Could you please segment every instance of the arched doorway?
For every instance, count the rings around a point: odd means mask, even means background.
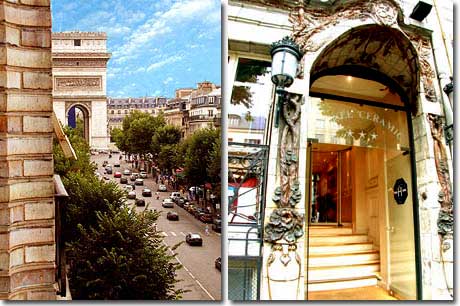
[[[88,109],[84,105],[80,104],[74,104],[69,107],[67,111],[66,116],[67,125],[76,131],[77,134],[85,139],[90,146],[90,114]]]
[[[420,295],[418,252],[418,208],[414,189],[416,185],[415,176],[411,113],[416,112],[419,80],[417,54],[410,42],[402,33],[389,27],[374,25],[367,25],[352,29],[334,40],[319,54],[310,71],[310,85],[307,106],[307,152],[306,212],[308,231],[305,266],[307,299],[328,299],[321,293],[337,291],[341,299],[370,299],[363,294],[362,288],[382,288],[383,292],[405,299],[417,299]],[[382,299],[391,298],[383,293]]]

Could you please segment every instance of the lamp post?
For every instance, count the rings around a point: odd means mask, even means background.
[[[278,101],[276,106],[275,121],[275,127],[278,128],[281,109],[282,104],[286,99],[287,92],[284,88],[291,86],[297,74],[298,63],[303,55],[298,45],[287,36],[279,41],[275,42],[271,45],[272,67],[272,75],[271,80],[276,86],[276,92],[278,96]]]

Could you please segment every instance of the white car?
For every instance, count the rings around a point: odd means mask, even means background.
[[[161,184],[158,186],[158,191],[162,191],[163,192],[167,191],[167,187],[165,185]]]
[[[143,186],[144,184],[144,180],[140,178],[139,178],[135,180],[135,185]]]
[[[131,175],[131,171],[129,169],[125,169],[123,172],[123,175],[127,176]]]
[[[145,171],[141,171],[139,175],[141,179],[142,178],[144,179],[147,178],[147,173]]]
[[[170,198],[174,201],[180,197],[181,196],[180,192],[172,192],[170,196]]]
[[[136,195],[135,191],[130,191],[128,194],[127,198],[130,199],[136,199]]]
[[[162,203],[162,207],[167,208],[173,208],[174,206],[173,201],[169,198],[165,198]]]
[[[127,192],[133,191],[133,186],[131,185],[125,185],[124,187]]]

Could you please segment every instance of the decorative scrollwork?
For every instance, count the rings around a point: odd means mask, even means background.
[[[295,210],[296,205],[300,202],[301,196],[300,185],[298,181],[298,160],[299,128],[300,108],[302,96],[285,92],[280,95],[282,105],[281,117],[283,124],[279,126],[282,128],[280,144],[280,186],[276,187],[272,199],[278,208],[272,211],[268,223],[265,227],[265,241],[272,243],[283,241],[288,244],[295,244],[298,238],[302,237],[303,233],[303,223],[304,216]]]
[[[431,132],[434,142],[434,155],[438,179],[441,186],[441,189],[438,195],[438,201],[440,204],[440,210],[437,223],[438,227],[438,233],[441,237],[441,241],[453,237],[454,222],[453,219],[453,202],[451,185],[450,180],[450,176],[445,146],[442,142],[443,134],[443,125],[441,117],[429,113],[427,117],[430,124]]]

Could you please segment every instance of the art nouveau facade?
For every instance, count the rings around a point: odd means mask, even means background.
[[[104,149],[108,148],[106,92],[106,77],[107,63],[111,56],[106,47],[107,34],[98,32],[63,32],[59,33],[53,33],[52,40],[53,64],[53,107],[57,117],[63,125],[73,125],[75,121],[75,114],[76,108],[82,112],[85,126],[85,136],[91,148]]]
[[[245,199],[245,203],[255,202],[253,210],[232,202],[229,216],[233,223],[229,230],[229,299],[293,300],[354,299],[453,299],[453,211],[452,162],[444,131],[452,122],[452,105],[448,96],[451,92],[453,34],[452,1],[430,1],[433,7],[427,17],[416,20],[421,4],[417,1],[265,1],[229,1],[228,16],[229,80],[227,105],[244,106],[253,113],[262,114],[267,118],[266,136],[260,148],[230,147],[229,165],[243,155],[261,156],[267,154],[266,169],[260,177],[235,175],[229,191],[231,197],[240,187],[252,192],[254,199]],[[288,35],[299,47],[303,54],[298,73],[278,114],[276,110],[277,97],[270,79],[270,45]],[[244,291],[238,291],[241,283],[245,284]]]

